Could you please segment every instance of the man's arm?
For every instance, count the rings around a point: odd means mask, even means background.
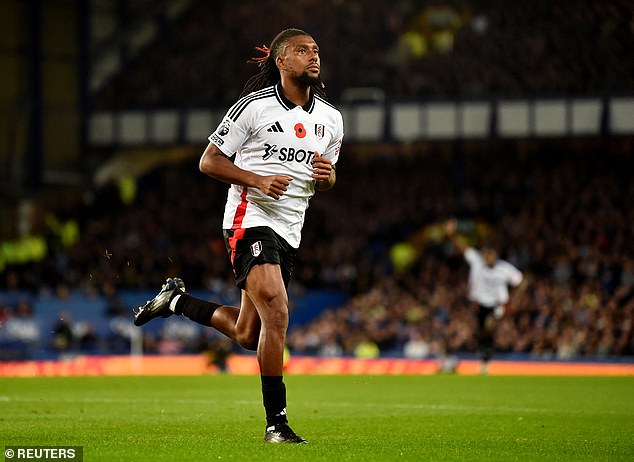
[[[322,191],[326,191],[332,188],[336,181],[336,174],[335,167],[330,160],[322,156],[316,151],[312,163],[313,170],[312,177],[315,181],[315,189]]]
[[[226,183],[257,188],[265,194],[277,200],[286,192],[292,180],[291,176],[277,175],[264,176],[239,168],[213,143],[209,143],[202,156],[199,163],[199,168],[201,172],[213,178]]]
[[[527,276],[523,275],[522,279],[519,285],[511,288],[510,293],[510,297],[508,305],[509,311],[513,312],[518,305],[519,305],[520,301],[530,282]]]
[[[463,255],[468,247],[466,243],[460,239],[457,238],[456,227],[457,229],[457,221],[454,219],[449,219],[444,225],[444,230],[446,237],[450,239],[455,248]]]

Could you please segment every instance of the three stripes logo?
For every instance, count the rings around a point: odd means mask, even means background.
[[[276,121],[275,124],[271,125],[267,130],[267,132],[284,132],[284,131],[279,121]]]

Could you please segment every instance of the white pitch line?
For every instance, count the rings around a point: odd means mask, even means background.
[[[531,407],[493,406],[476,406],[445,404],[405,403],[358,403],[338,401],[334,402],[322,402],[318,404],[302,403],[304,407],[364,408],[368,409],[393,410],[415,410],[444,411],[460,413],[474,413],[533,414],[550,413],[554,412],[564,414],[582,414],[588,412],[583,409],[532,408]],[[191,404],[206,405],[221,402],[217,399],[192,399],[176,398],[170,399],[146,398],[138,399],[116,398],[101,398],[97,397],[73,399],[58,399],[52,400],[44,398],[36,398],[0,396],[0,402],[33,402],[37,403],[52,402],[98,404],[167,404],[171,403],[178,404]],[[250,406],[261,406],[261,400],[234,400],[230,404]],[[622,414],[615,411],[601,410],[601,414]]]
[[[380,403],[364,403],[366,404],[338,402],[331,405],[338,407],[356,407],[396,409],[415,409],[435,411],[446,411],[465,412],[474,411],[479,412],[526,413],[543,413],[550,412],[573,413],[579,413],[584,411],[565,409],[541,408],[511,407],[473,406],[442,404],[425,404],[421,403],[417,404],[393,403],[392,404]],[[326,403],[328,406],[330,403]]]
[[[125,404],[143,403],[146,404],[158,403],[195,404],[207,404],[221,401],[216,399],[186,399],[178,398],[160,399],[142,398],[138,399],[116,398],[101,398],[97,397],[85,398],[67,398],[55,399],[15,396],[13,397],[0,397],[0,401],[31,402],[42,403],[47,402],[51,403],[55,402],[68,403]],[[240,401],[232,401],[232,403],[239,404],[262,404],[258,401],[248,401],[242,400]]]

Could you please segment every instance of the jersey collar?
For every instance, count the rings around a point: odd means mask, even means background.
[[[286,98],[283,93],[280,81],[275,86],[275,93],[278,100],[282,106],[289,110],[293,109],[298,106]],[[315,103],[315,99],[312,87],[309,94],[309,99],[307,103],[301,108],[308,113],[312,113]]]

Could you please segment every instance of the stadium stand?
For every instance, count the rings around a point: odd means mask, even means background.
[[[324,78],[330,98],[340,100],[346,88],[371,87],[383,89],[390,99],[512,97],[556,95],[591,95],[634,91],[634,70],[631,58],[631,4],[626,0],[607,2],[580,0],[568,5],[544,0],[512,5],[502,0],[425,2],[403,1],[399,2],[377,1],[369,9],[361,2],[308,0],[299,5],[248,0],[236,7],[229,3],[197,2],[126,71],[106,85],[94,100],[99,108],[146,106],[150,105],[181,106],[221,105],[233,102],[253,70],[244,64],[250,57],[254,47],[271,40],[271,32],[293,24],[318,36],[324,59]],[[243,59],[225,59],[238,55]]]
[[[602,136],[590,138],[453,140],[430,143],[345,145],[336,192],[321,194],[311,203],[292,290],[297,318],[289,333],[288,347],[297,354],[430,357],[474,352],[474,311],[466,299],[467,267],[441,238],[438,225],[448,217],[457,216],[467,227],[484,222],[495,234],[500,253],[530,277],[529,289],[512,304],[496,335],[496,351],[512,356],[543,358],[621,358],[634,356],[634,209],[632,137]],[[342,101],[350,88],[379,88],[390,101],[454,98],[607,96],[634,92],[630,2],[579,0],[574,7],[544,0],[520,4],[498,0],[429,2],[375,2],[370,10],[360,1],[304,1],[301,6],[247,0],[239,4],[198,1],[168,26],[161,35],[93,96],[94,109],[115,109],[205,106],[223,107],[235,99],[252,68],[244,64],[253,46],[270,39],[271,31],[290,24],[315,32],[325,57],[326,90],[335,102]],[[164,277],[179,274],[198,295],[230,304],[238,304],[219,228],[226,187],[199,174],[194,159],[187,159],[87,193],[88,201],[41,211],[35,227],[46,241],[47,257],[7,264],[0,273],[0,353],[3,359],[56,356],[77,353],[126,353],[131,349],[130,309],[151,297]],[[148,353],[201,352],[220,341],[213,332],[193,329],[173,318],[148,325],[143,346]]]
[[[295,291],[330,289],[352,296],[343,306],[291,331],[288,344],[295,352],[314,353],[334,339],[343,352],[350,355],[363,334],[377,343],[383,354],[400,354],[411,340],[429,342],[429,353],[473,351],[473,311],[465,297],[466,268],[435,235],[439,222],[451,215],[466,220],[484,220],[495,229],[501,254],[526,272],[531,281],[528,291],[514,302],[497,335],[498,351],[556,357],[622,355],[633,355],[634,277],[632,210],[626,205],[634,201],[634,193],[629,180],[633,159],[623,151],[628,143],[614,143],[614,152],[597,152],[587,147],[572,154],[558,142],[544,153],[544,143],[536,143],[534,152],[515,153],[517,147],[505,143],[493,151],[488,143],[485,152],[461,152],[454,146],[430,155],[407,155],[389,151],[376,157],[352,156],[342,162],[338,192],[316,198],[308,216],[303,246],[300,251]],[[224,190],[198,173],[193,162],[177,167],[162,168],[140,181],[138,200],[128,206],[117,199],[115,188],[108,191],[83,215],[81,243],[40,263],[11,268],[3,275],[2,287],[29,291],[39,301],[38,293],[64,292],[69,286],[112,298],[113,289],[145,288],[149,298],[157,282],[172,274],[183,275],[190,288],[228,303],[237,303],[218,227]],[[72,317],[89,312],[84,304],[65,300],[37,315],[45,332],[61,310],[70,310]],[[393,258],[392,248],[402,242],[408,242],[416,255],[405,271]],[[104,298],[98,300],[97,317],[83,320],[96,326],[98,336],[108,324]],[[109,316],[123,314],[144,296],[128,296]],[[176,197],[173,193],[179,184],[188,184],[187,191]],[[174,220],[167,203],[179,209],[179,220]],[[36,287],[31,283],[34,273],[39,277]],[[44,302],[35,302],[36,313]]]

